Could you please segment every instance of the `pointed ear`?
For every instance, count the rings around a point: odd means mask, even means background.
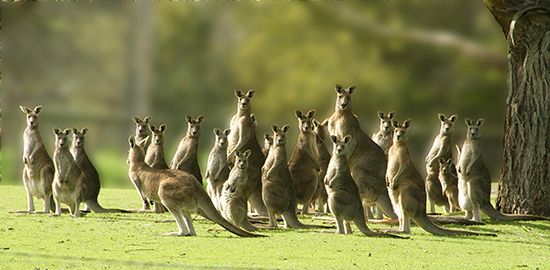
[[[216,128],[214,128],[213,131],[216,136],[219,136],[221,132],[220,129]]]
[[[135,123],[138,124],[142,121],[141,120],[138,116],[133,116],[132,118]]]
[[[257,123],[257,120],[254,113],[252,113],[251,112],[250,117],[254,123]]]
[[[188,123],[192,123],[193,121],[192,117],[188,115],[186,116],[186,120]]]
[[[264,139],[268,140],[272,139],[271,138],[270,134],[266,133],[264,133]]]
[[[289,127],[289,125],[285,125],[280,129],[285,133],[288,131]]]
[[[402,127],[407,128],[409,128],[410,127],[411,119],[408,119],[404,121],[402,125]]]
[[[312,121],[315,128],[316,128],[321,125],[316,119],[312,119],[314,120]]]
[[[328,124],[328,119],[326,119],[320,124],[323,126],[327,126]]]
[[[453,122],[457,119],[458,119],[458,115],[451,115],[449,118],[450,121]]]
[[[307,118],[311,118],[310,119],[314,117],[316,112],[315,110],[310,110],[307,114]]]
[[[337,84],[335,86],[335,90],[337,93],[341,93],[343,91],[343,87],[341,85]]]
[[[22,106],[20,106],[20,109],[26,114],[28,114],[32,112],[32,110],[26,107]]]
[[[444,114],[440,113],[438,113],[438,117],[441,122],[442,120],[442,122],[446,120],[446,118]]]
[[[273,132],[277,132],[278,131],[278,127],[276,125],[272,125],[272,130]]]
[[[160,131],[163,132],[166,130],[167,126],[166,124],[161,124],[159,128]]]
[[[247,150],[243,153],[244,157],[249,158],[251,154],[251,150],[249,149]]]
[[[74,135],[75,133],[75,135],[79,133],[80,133],[78,129],[76,128],[72,128],[73,132]]]
[[[86,127],[82,129],[81,132],[83,135],[87,133],[88,131],[88,127],[87,129]]]
[[[295,113],[295,115],[298,119],[302,119],[303,118],[303,114],[300,110],[296,110]]]
[[[231,132],[231,130],[229,129],[225,129],[223,133],[226,135],[224,136],[228,136]]]
[[[392,119],[394,116],[395,112],[393,111],[392,111],[388,113],[387,117],[390,119]]]
[[[237,98],[241,98],[243,95],[241,91],[239,90],[237,91],[235,91],[235,95]]]
[[[71,133],[71,129],[69,128],[68,128],[64,130],[64,134],[66,135],[69,135]]]
[[[196,120],[197,125],[198,124],[200,124],[205,120],[205,116],[203,115],[199,115]]]
[[[468,118],[463,119],[465,120],[465,124],[469,126],[473,125],[472,124],[472,120]]]
[[[60,129],[58,128],[54,128],[53,131],[54,134],[59,135],[60,133]]]
[[[346,135],[343,140],[344,143],[348,144],[351,140],[351,136],[350,135]]]
[[[156,130],[156,129],[155,125],[150,124],[149,127],[149,128],[151,132],[155,132]]]
[[[145,123],[149,123],[150,119],[150,116],[148,116],[143,119],[143,120]]]
[[[398,121],[394,120],[392,122],[392,126],[395,128],[399,128],[400,126]]]
[[[252,98],[255,92],[254,89],[250,89],[247,93],[246,95],[248,98]]]
[[[338,142],[338,138],[334,135],[331,135],[330,137],[331,141],[335,144]]]
[[[130,148],[134,148],[135,144],[135,140],[134,136],[130,136],[128,139],[129,144]]]
[[[350,95],[351,94],[355,91],[356,86],[353,85],[349,87],[347,91]]]
[[[378,110],[377,114],[380,119],[383,120],[385,119],[385,114],[383,112],[379,111]]]
[[[35,114],[39,114],[41,111],[43,107],[42,105],[39,105],[34,108],[34,112]]]
[[[481,118],[477,120],[476,123],[477,126],[482,126],[484,122],[484,120],[485,119]]]
[[[443,158],[439,158],[439,160],[438,158],[439,164],[445,164],[446,162],[447,161]]]

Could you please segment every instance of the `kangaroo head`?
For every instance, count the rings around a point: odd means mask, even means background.
[[[438,117],[441,123],[440,133],[444,135],[448,135],[452,133],[453,128],[455,120],[459,117],[456,115],[451,115],[448,119],[444,114],[438,113]]]
[[[336,135],[331,135],[330,138],[334,145],[333,150],[333,155],[340,156],[345,156],[347,151],[347,147],[350,141],[351,141],[351,137],[350,135],[346,135],[343,139],[339,139]]]
[[[148,137],[145,138],[137,142],[135,140],[134,136],[130,136],[128,140],[130,148],[128,153],[128,157],[127,161],[129,165],[130,164],[140,162],[144,162],[145,156],[145,152],[143,149],[148,139]]]
[[[85,134],[86,134],[88,130],[87,128],[83,128],[80,130],[76,128],[73,128],[73,139],[72,144],[74,148],[81,148],[84,146],[85,140]]]
[[[387,115],[383,112],[378,111],[378,116],[380,120],[380,130],[384,132],[388,132],[392,131],[392,124],[391,122],[394,116],[394,112],[392,111],[387,114]]]
[[[236,158],[235,162],[238,168],[243,170],[248,168],[248,161],[251,154],[251,150],[249,149],[243,152],[237,151],[235,152]]]
[[[67,129],[63,130],[63,131],[57,128],[54,128],[53,131],[55,135],[55,147],[58,148],[68,148],[68,142],[67,144],[68,139],[68,135],[71,133],[71,129]]]
[[[32,109],[22,106],[20,106],[20,108],[26,115],[26,122],[28,127],[33,128],[33,129],[38,127],[39,122],[38,115],[39,115],[41,111],[43,106],[39,105]]]
[[[328,133],[327,127],[328,125],[328,119],[326,119],[321,123],[314,119],[313,121],[314,127],[314,131],[317,136],[321,141],[325,141],[326,137],[327,139]]]
[[[407,142],[408,137],[408,133],[407,132],[410,127],[410,123],[411,121],[412,120],[408,119],[401,124],[397,121],[392,121],[392,124],[394,128],[393,142],[396,143],[403,143]]]
[[[273,134],[273,142],[274,146],[284,146],[286,143],[286,134],[289,128],[289,126],[288,125],[284,125],[282,128],[278,128],[278,126],[274,125],[272,126]]]
[[[190,116],[186,116],[186,121],[188,122],[188,126],[187,135],[191,137],[198,137],[200,134],[200,127],[205,118],[203,115],[199,115],[196,119],[194,119]]]
[[[136,125],[136,135],[138,135],[141,137],[148,135],[148,126],[150,119],[150,117],[148,116],[142,119],[137,116],[133,116],[132,118],[134,122]]]
[[[298,119],[299,123],[299,130],[305,133],[313,132],[314,129],[313,118],[315,114],[315,110],[310,110],[307,114],[303,114],[300,110],[295,110],[295,114]]]
[[[341,85],[337,84],[335,86],[335,90],[337,94],[336,104],[335,109],[337,111],[347,111],[351,110],[351,103],[352,101],[351,96],[355,89],[355,86],[351,86],[346,89],[344,89]]]
[[[479,139],[481,135],[480,131],[480,127],[483,125],[484,121],[484,119],[482,118],[478,119],[475,123],[471,120],[467,118],[466,117],[465,122],[468,127],[467,136],[467,138],[474,139]]]
[[[267,133],[265,133],[264,136],[264,147],[271,148],[271,147],[273,144],[274,139],[273,136]]]
[[[446,159],[442,158],[439,158],[439,171],[444,175],[448,173],[451,169],[451,164],[452,166],[453,162],[452,158]]]
[[[249,112],[251,109],[251,100],[254,94],[254,90],[252,89],[250,89],[246,94],[242,93],[239,89],[239,91],[235,91],[235,96],[237,97],[238,101],[238,110],[241,111]]]
[[[156,144],[154,145],[159,145],[163,144],[164,140],[164,133],[167,127],[167,125],[165,124],[161,124],[157,129],[154,125],[150,124],[149,127],[152,133],[152,143]]]
[[[221,129],[214,128],[213,131],[215,135],[216,145],[223,148],[226,148],[228,144],[227,142],[228,142],[227,138],[231,131],[229,130],[231,129],[226,129],[223,131],[219,130]]]

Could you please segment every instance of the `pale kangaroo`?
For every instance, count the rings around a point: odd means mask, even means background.
[[[227,158],[227,137],[230,133],[230,129],[225,129],[223,132],[219,129],[215,128],[213,131],[215,135],[215,143],[208,157],[207,168],[205,177],[207,182],[207,191],[215,207],[221,212],[220,200],[223,184],[228,179],[230,171]]]
[[[313,118],[315,114],[315,110],[310,110],[307,114],[303,114],[300,110],[296,110],[295,114],[299,122],[299,132],[298,141],[294,151],[288,163],[288,168],[294,183],[295,187],[297,203],[303,205],[301,213],[304,214],[309,214],[309,207],[319,182],[318,175],[320,170],[319,157],[317,146],[317,139],[314,130]]]
[[[452,158],[446,160],[440,157],[439,162],[439,179],[441,182],[442,189],[448,199],[448,206],[452,213],[455,210],[460,209],[459,206],[458,193],[459,195],[458,186],[458,179]]]
[[[248,160],[252,151],[247,150],[242,153],[238,149],[235,153],[236,156],[234,165],[227,180],[223,185],[220,201],[221,201],[222,216],[236,226],[248,231],[255,231],[259,230],[249,222],[247,214],[247,198],[244,190],[246,186],[247,178]]]
[[[327,189],[328,197],[328,202],[330,210],[336,221],[337,228],[336,231],[337,234],[352,234],[350,223],[353,222],[362,233],[367,236],[388,237],[401,238],[398,236],[372,231],[366,226],[364,211],[358,189],[351,176],[346,155],[346,148],[351,139],[349,135],[340,140],[335,136],[331,136],[331,140],[334,144],[332,155],[324,181]]]
[[[70,151],[76,163],[85,175],[84,179],[85,191],[83,200],[86,204],[84,211],[89,211],[91,210],[97,213],[114,213],[118,212],[125,213],[129,211],[118,209],[107,209],[102,207],[98,202],[98,198],[101,187],[99,174],[89,157],[85,148],[85,136],[88,130],[87,128],[79,129],[73,127],[73,138]]]
[[[240,91],[235,92],[238,101],[237,106],[237,113],[232,117],[230,125],[231,132],[228,138],[228,159],[230,164],[234,163],[232,159],[234,159],[234,152],[237,150],[242,151],[246,149],[251,150],[251,155],[249,159],[248,178],[245,191],[251,204],[258,214],[262,216],[267,216],[267,211],[264,203],[262,199],[261,169],[265,161],[265,157],[259,144],[256,135],[256,122],[255,118],[251,117],[251,100],[254,94],[254,90],[250,90],[245,94]]]
[[[266,133],[264,135],[264,144],[262,148],[262,152],[266,158],[268,155],[268,153],[270,149],[273,144],[273,138],[270,134]]]
[[[317,148],[319,155],[319,161],[320,169],[318,179],[318,184],[313,199],[315,206],[316,211],[322,213],[328,213],[328,196],[324,182],[324,180],[330,160],[331,156],[329,151],[326,145],[325,141],[328,140],[327,121],[320,123],[316,120],[313,121],[315,127],[314,131],[316,135],[317,141],[316,139]]]
[[[27,211],[15,211],[23,213],[34,213],[35,210],[33,198],[35,197],[44,200],[44,214],[54,210],[55,204],[52,195],[52,184],[54,176],[54,164],[44,145],[39,129],[39,115],[42,109],[41,104],[32,109],[26,107],[20,106],[21,110],[26,114],[26,127],[23,136],[23,160],[24,166],[22,178],[26,190],[27,200]]]
[[[384,179],[387,163],[387,159],[382,149],[369,137],[362,131],[357,118],[352,111],[352,94],[355,88],[354,85],[345,90],[341,85],[336,85],[335,88],[337,95],[335,107],[335,111],[328,120],[328,128],[330,135],[334,135],[341,138],[350,134],[352,138],[348,146],[349,148],[348,155],[350,169],[354,180],[358,187],[364,206],[375,205],[379,207],[387,216],[394,219],[397,218],[393,208],[386,188]]]
[[[410,120],[405,120],[401,126],[396,120],[392,123],[394,127],[394,137],[392,146],[390,148],[388,158],[388,166],[386,175],[386,179],[388,186],[388,190],[390,194],[394,208],[398,214],[399,218],[399,232],[410,233],[410,220],[413,219],[417,225],[426,231],[435,235],[489,235],[494,236],[494,234],[486,234],[474,232],[458,230],[451,230],[440,227],[431,222],[426,213],[426,195],[424,182],[421,176],[414,166],[409,154],[407,143],[408,139],[408,130],[410,126]]]
[[[61,202],[69,206],[70,213],[75,217],[81,217],[80,204],[85,201],[86,189],[86,176],[74,159],[69,148],[69,144],[67,140],[71,130],[66,128],[63,132],[55,127],[54,131],[55,137],[55,149],[53,157],[55,169],[54,180],[52,186],[53,194],[56,205],[55,216],[61,215]]]
[[[145,154],[141,145],[144,141],[136,143],[133,137],[129,137],[129,142],[130,148],[128,156],[129,168],[129,175],[130,179],[142,188],[143,196],[147,196],[157,203],[162,203],[174,216],[180,231],[166,234],[164,235],[185,236],[190,236],[197,235],[193,226],[191,214],[196,212],[208,219],[220,225],[232,233],[242,237],[251,237],[258,236],[245,231],[236,227],[223,218],[217,211],[211,201],[201,184],[197,181],[193,175],[185,171],[165,169],[156,169],[152,168],[145,163]]]
[[[375,143],[381,147],[387,157],[388,152],[393,140],[393,128],[391,122],[393,118],[395,113],[392,111],[387,114],[380,112],[377,113],[380,120],[379,132],[378,131],[372,135],[372,139]]]
[[[491,183],[491,179],[490,174],[482,158],[480,142],[481,133],[480,128],[484,122],[484,119],[479,119],[473,123],[470,119],[464,119],[467,126],[468,125],[466,139],[462,147],[459,151],[459,160],[457,164],[459,193],[459,203],[461,208],[466,211],[466,218],[481,222],[480,211],[482,211],[492,219],[497,220],[548,220],[548,218],[531,215],[509,214],[504,214],[495,209],[490,203]]]
[[[149,124],[149,128],[152,135],[152,139],[149,143],[146,153],[145,162],[153,168],[158,169],[169,169],[168,164],[166,163],[164,151],[164,133],[166,130],[166,124],[161,124],[157,129],[155,125]],[[154,204],[154,212],[159,213],[163,213],[167,211],[162,204]]]
[[[133,116],[132,118],[136,126],[135,129],[135,138],[141,141],[145,138],[149,137],[149,130],[148,126],[150,121],[150,117],[148,116],[147,116],[142,119],[141,118],[137,116]],[[149,142],[145,142],[145,150],[149,144]]]
[[[443,205],[447,213],[453,210],[448,206],[449,199],[446,195],[445,191],[442,189],[441,180],[439,177],[439,159],[442,158],[446,160],[448,159],[452,159],[452,134],[454,123],[458,116],[456,115],[452,115],[448,118],[443,114],[439,113],[438,116],[441,125],[439,133],[435,138],[431,148],[425,159],[427,176],[425,182],[427,197],[430,208],[430,213],[435,213],[435,205]],[[454,164],[451,168],[454,169]]]
[[[202,177],[200,168],[197,159],[198,145],[200,134],[200,127],[205,118],[203,115],[199,115],[195,120],[191,116],[187,116],[186,118],[188,125],[186,136],[182,138],[179,144],[176,152],[171,162],[170,168],[185,171],[191,173],[197,180],[202,185]]]

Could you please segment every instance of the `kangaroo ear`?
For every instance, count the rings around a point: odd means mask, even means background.
[[[337,84],[335,86],[335,90],[337,93],[341,93],[343,91],[343,87],[341,85]]]
[[[150,119],[150,116],[148,116],[143,119],[143,120],[145,123],[149,123]]]
[[[243,95],[241,91],[239,90],[234,92],[236,97],[239,98],[241,98]]]
[[[316,119],[312,119],[314,120],[312,121],[315,128],[316,128],[321,125]]]
[[[295,115],[298,119],[302,119],[303,118],[303,114],[300,110],[296,110],[295,113]]]
[[[394,116],[395,112],[393,111],[392,111],[388,113],[387,117],[390,119],[392,119]]]
[[[338,142],[338,138],[334,135],[331,135],[330,137],[331,141],[335,144]]]
[[[316,112],[315,110],[310,110],[307,114],[307,118],[311,118],[310,119],[314,117]]]
[[[60,133],[60,129],[58,128],[54,128],[53,131],[54,134],[59,135]]]
[[[130,136],[128,139],[128,140],[130,147],[130,148],[134,148],[135,146],[135,140],[134,136]]]
[[[166,124],[161,124],[159,128],[160,131],[163,132],[166,130],[167,126]]]
[[[26,107],[22,106],[20,106],[20,109],[26,114],[28,114],[32,112],[32,110]]]
[[[219,136],[221,132],[220,129],[216,128],[214,128],[213,131],[216,136]]]
[[[440,164],[445,164],[446,162],[447,161],[443,158],[439,158],[438,160]]]
[[[133,116],[132,118],[135,123],[138,124],[143,121],[137,116]]]
[[[353,85],[349,87],[347,91],[350,95],[351,94],[355,91],[356,86]]]
[[[285,125],[280,129],[285,133],[288,131],[289,127],[289,125]]]
[[[458,115],[452,115],[449,117],[449,121],[454,122],[457,118],[458,120]]]
[[[256,114],[252,113],[251,112],[250,117],[255,124],[257,124],[257,120],[255,115]]]
[[[438,117],[440,121],[445,121],[446,119],[445,115],[441,113],[438,113]]]
[[[394,120],[392,122],[392,126],[395,128],[399,128],[400,126],[398,121]]]
[[[191,116],[187,115],[186,117],[186,121],[189,123],[193,123],[193,120]]]
[[[351,136],[350,135],[346,135],[343,140],[344,143],[348,144],[351,140]]]
[[[476,123],[477,126],[482,126],[484,122],[484,120],[485,119],[481,118],[477,120]]]
[[[63,133],[66,135],[69,135],[71,133],[71,129],[70,128],[66,128],[68,129],[65,129]]]
[[[377,114],[380,119],[384,120],[385,118],[385,114],[383,112],[379,111],[378,110]]]
[[[247,150],[243,153],[244,157],[249,158],[251,154],[251,150],[249,149]]]
[[[408,119],[404,121],[402,125],[404,128],[408,128],[410,127],[411,119]]]
[[[81,132],[83,135],[87,133],[88,129],[88,127],[87,129],[86,127],[82,129]]]
[[[278,128],[276,125],[272,125],[272,130],[273,132],[277,132]]]
[[[327,126],[328,124],[328,119],[326,119],[320,124],[323,126]]]
[[[231,130],[229,129],[225,129],[223,133],[224,133],[225,136],[228,136],[231,132]]]
[[[41,111],[43,107],[42,105],[39,105],[34,108],[34,112],[35,114],[39,114]]]
[[[155,125],[150,124],[149,127],[149,128],[151,132],[155,132],[156,130],[156,129]]]
[[[463,119],[465,120],[466,125],[471,126],[472,124],[472,120],[468,118]]]
[[[246,95],[248,98],[252,98],[255,92],[255,91],[254,89],[250,89],[247,93]]]
[[[78,129],[76,128],[72,128],[73,132],[74,135],[75,133],[75,135],[79,133],[80,133]]]
[[[205,116],[203,115],[199,115],[196,120],[197,125],[198,124],[200,124],[205,120]]]
[[[264,139],[269,140],[271,140],[271,138],[270,134],[266,133],[264,133]]]

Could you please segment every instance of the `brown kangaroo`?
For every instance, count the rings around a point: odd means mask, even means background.
[[[484,212],[492,219],[501,221],[512,220],[550,220],[547,218],[533,215],[517,214],[504,214],[495,209],[490,203],[491,179],[489,172],[482,158],[481,152],[480,141],[481,134],[480,129],[484,122],[484,119],[478,119],[475,123],[469,119],[465,119],[465,122],[468,127],[466,139],[461,150],[459,148],[459,160],[457,165],[458,174],[459,196],[459,203],[461,208],[466,211],[466,218],[476,221],[481,221],[480,210]]]
[[[150,121],[150,117],[148,116],[147,116],[142,119],[141,118],[137,116],[133,116],[132,118],[136,126],[135,131],[135,138],[141,141],[145,138],[149,137],[149,132],[148,125]],[[146,147],[148,146],[149,142],[144,142],[146,143]]]
[[[459,209],[458,190],[458,178],[455,172],[454,162],[453,162],[452,158],[446,160],[440,157],[439,162],[439,179],[441,182],[442,189],[448,199],[448,206],[451,212],[455,211],[455,210]]]
[[[245,231],[236,227],[223,218],[216,210],[205,190],[192,174],[184,171],[165,169],[156,169],[152,168],[145,163],[145,154],[141,145],[144,140],[136,144],[134,138],[130,136],[129,141],[130,148],[128,156],[130,179],[142,188],[143,194],[158,203],[162,203],[174,216],[179,229],[179,232],[168,233],[164,235],[185,236],[191,236],[196,235],[192,222],[191,213],[196,212],[208,219],[220,225],[232,233],[242,237],[250,237],[259,236]]]
[[[197,180],[202,186],[202,177],[200,168],[198,162],[197,157],[198,147],[198,143],[200,135],[200,127],[204,119],[204,115],[199,115],[195,120],[191,116],[187,116],[186,119],[188,123],[188,127],[186,135],[180,142],[178,146],[177,150],[171,162],[170,168],[185,171],[191,173]]]
[[[264,144],[262,149],[262,153],[263,153],[266,158],[270,149],[273,144],[273,139],[271,135],[267,133],[265,133],[264,136]]]
[[[44,145],[39,129],[39,115],[42,109],[41,104],[32,109],[23,106],[19,106],[26,115],[26,127],[23,136],[24,147],[23,148],[23,161],[24,165],[23,174],[23,182],[26,190],[27,200],[27,211],[15,211],[21,213],[35,213],[33,198],[36,197],[44,200],[44,214],[54,210],[55,204],[52,195],[52,184],[54,176],[54,164]]]
[[[225,129],[223,132],[219,129],[215,128],[213,131],[215,135],[215,141],[214,146],[211,151],[208,158],[206,174],[205,177],[207,181],[207,191],[212,200],[215,207],[221,212],[221,204],[220,199],[224,182],[228,179],[230,171],[226,154],[227,154],[227,137],[230,133],[230,129]]]
[[[408,139],[408,130],[410,126],[410,120],[405,120],[401,126],[396,120],[392,123],[394,127],[394,135],[393,144],[390,148],[388,158],[388,165],[386,177],[388,188],[394,208],[398,214],[399,218],[399,232],[410,233],[410,220],[413,219],[418,226],[430,233],[437,235],[480,235],[495,236],[495,234],[488,234],[459,230],[451,230],[440,227],[431,222],[426,213],[426,195],[424,182],[421,176],[414,166],[409,154],[407,143]]]
[[[328,129],[330,134],[342,138],[349,134],[352,138],[349,145],[348,157],[351,174],[358,187],[364,206],[374,205],[378,206],[387,216],[394,219],[397,218],[393,208],[386,188],[384,179],[387,163],[387,159],[382,149],[367,136],[360,127],[358,119],[352,112],[352,94],[355,88],[354,85],[345,90],[341,85],[336,85],[335,89],[337,96],[335,107],[335,111],[328,120]]]
[[[293,179],[296,193],[297,203],[303,205],[301,213],[304,214],[308,214],[310,205],[314,194],[318,185],[318,172],[320,171],[319,156],[317,145],[316,136],[314,132],[313,118],[315,114],[315,110],[310,110],[307,114],[303,114],[300,110],[296,110],[295,114],[299,121],[299,132],[298,141],[294,151],[288,163],[288,168],[292,179]]]
[[[316,120],[313,121],[315,127],[314,131],[316,135],[317,148],[319,155],[319,162],[320,168],[317,188],[312,200],[315,202],[315,208],[317,212],[324,213],[328,213],[328,196],[327,191],[325,187],[324,180],[330,160],[331,156],[329,151],[325,143],[327,139],[328,135],[328,131],[326,129],[327,125],[327,121],[320,123]]]
[[[378,116],[380,121],[379,131],[373,134],[372,139],[376,144],[380,146],[386,155],[387,156],[389,148],[390,148],[393,140],[393,128],[391,122],[394,116],[394,111],[387,113],[387,115],[382,112],[378,112]]]

